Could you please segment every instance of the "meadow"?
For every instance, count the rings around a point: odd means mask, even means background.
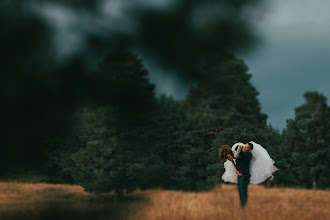
[[[236,185],[230,185],[222,184],[209,191],[201,192],[191,192],[175,191],[159,189],[142,191],[138,190],[132,193],[125,195],[124,199],[119,200],[113,193],[96,194],[87,192],[80,186],[74,185],[41,184],[1,181],[0,186],[0,219],[131,219],[135,220],[140,219],[146,220],[161,219],[182,220],[187,219],[191,220],[216,219],[330,219],[330,191],[282,188],[266,188],[262,186],[249,185],[249,202],[243,211],[240,207]]]

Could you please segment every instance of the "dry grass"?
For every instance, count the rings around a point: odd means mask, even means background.
[[[163,190],[157,190],[137,191],[127,196],[125,200],[118,202],[112,193],[96,195],[90,193],[84,192],[80,186],[64,185],[38,184],[19,183],[9,182],[0,182],[0,219],[12,218],[21,219],[135,219],[152,220],[157,219],[186,220],[220,219],[330,219],[330,191],[277,188],[265,188],[262,186],[249,185],[249,201],[244,211],[240,209],[237,189],[236,185],[223,185],[207,192],[187,192]]]
[[[30,183],[5,182],[0,182],[0,219],[72,219],[128,219],[131,212],[136,212],[136,209],[140,209],[142,205],[146,203],[142,192],[136,192],[119,202],[113,193],[107,193],[96,195],[92,193],[85,192],[82,187],[75,185],[40,184]]]
[[[267,188],[260,186],[249,185],[249,200],[244,210],[240,209],[237,185],[223,185],[209,192],[190,193],[167,191],[155,191],[149,192],[150,204],[146,209],[137,214],[136,219],[187,219],[191,220],[212,219],[330,219],[330,193],[329,191],[280,188]]]

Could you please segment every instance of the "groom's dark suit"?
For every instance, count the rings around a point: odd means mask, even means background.
[[[244,207],[247,201],[248,196],[247,193],[248,185],[250,181],[250,171],[249,166],[250,168],[250,162],[252,155],[252,153],[247,151],[245,152],[241,151],[239,155],[240,155],[240,157],[236,159],[236,167],[239,172],[242,173],[242,176],[238,176],[238,189],[240,198],[241,206]]]

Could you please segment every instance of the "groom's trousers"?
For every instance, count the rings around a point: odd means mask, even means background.
[[[250,181],[250,175],[243,174],[242,176],[238,176],[238,188],[239,194],[241,205],[241,207],[244,207],[247,201],[248,197],[247,191],[248,189],[248,185]]]

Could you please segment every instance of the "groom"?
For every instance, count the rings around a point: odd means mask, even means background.
[[[238,175],[238,188],[241,206],[243,208],[246,204],[248,197],[247,193],[248,187],[248,185],[250,181],[250,168],[249,170],[250,165],[250,161],[252,157],[253,144],[251,143],[247,143],[244,145],[238,146],[235,150],[234,154],[234,158],[236,158],[236,167]]]

